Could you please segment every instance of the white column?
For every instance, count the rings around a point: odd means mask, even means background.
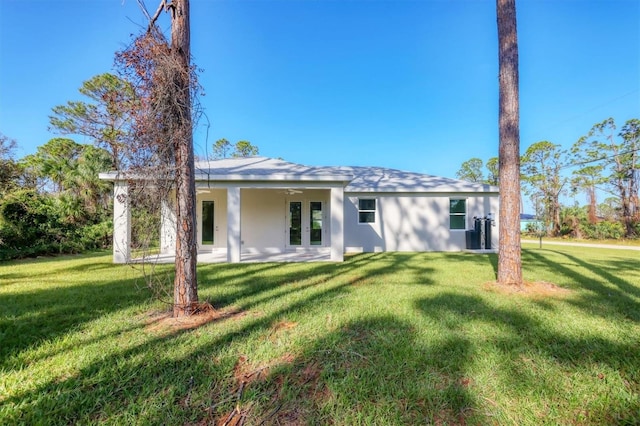
[[[130,261],[131,224],[131,216],[128,193],[128,186],[126,182],[114,181],[114,209],[113,224],[114,228],[113,237],[113,263],[126,263]]]
[[[175,254],[177,226],[176,218],[175,205],[172,199],[174,195],[172,191],[169,195],[170,198],[162,200],[161,209],[160,249],[162,254],[168,254],[173,255]]]
[[[331,189],[331,200],[330,204],[331,224],[331,261],[343,262],[344,258],[344,188],[342,187]]]
[[[227,261],[230,263],[239,263],[241,259],[241,195],[239,187],[232,187],[227,189]]]

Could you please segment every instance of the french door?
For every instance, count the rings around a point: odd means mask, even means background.
[[[290,200],[287,204],[287,246],[293,248],[301,248],[320,247],[324,246],[324,222],[323,201]]]
[[[219,241],[217,241],[218,228],[215,216],[215,201],[211,200],[202,200],[200,203],[200,221],[199,219],[200,226],[198,238],[199,248],[212,248],[219,245]]]

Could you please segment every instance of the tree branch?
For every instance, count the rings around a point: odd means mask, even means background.
[[[141,9],[143,13],[149,21],[149,28],[150,30],[159,17],[162,11],[169,8],[170,4],[167,4],[166,0],[161,0],[159,5],[153,16],[149,15],[143,0],[136,0]]]

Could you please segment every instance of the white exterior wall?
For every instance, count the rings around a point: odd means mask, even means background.
[[[241,206],[242,202],[241,197],[241,190],[237,187],[229,187],[227,190],[227,261],[230,263],[237,263],[241,261]]]
[[[329,230],[331,251],[330,252],[331,260],[340,262],[344,261],[344,189],[340,187],[338,188],[332,188],[330,192],[331,201],[330,202],[330,228]]]
[[[265,253],[276,253],[284,251],[285,245],[285,227],[286,223],[285,210],[285,196],[284,191],[259,189],[243,189],[241,193],[242,199],[241,222],[242,226],[242,251]]]
[[[242,252],[259,253],[280,253],[285,251],[289,248],[287,244],[288,232],[288,201],[300,201],[304,203],[303,214],[308,214],[308,203],[312,201],[319,201],[323,203],[323,246],[329,246],[331,236],[330,229],[331,215],[330,217],[329,190],[304,189],[299,193],[291,195],[285,194],[285,189],[258,189],[242,189],[242,209],[241,213],[242,235]]]
[[[300,193],[287,195],[284,189],[260,188],[239,188],[230,187],[232,191],[239,190],[240,200],[240,222],[234,217],[233,226],[239,226],[240,232],[239,244],[243,253],[281,253],[287,251],[288,225],[288,201],[300,201],[304,203],[303,213],[308,214],[308,202],[313,201],[321,201],[323,205],[323,247],[329,247],[332,240],[331,231],[332,217],[330,211],[330,190],[322,189],[302,189]],[[228,247],[228,232],[229,214],[227,188],[205,189],[199,188],[197,196],[198,248],[202,251],[214,250]],[[202,246],[202,201],[214,201],[214,219],[215,233],[214,237],[215,245]]]
[[[491,212],[497,218],[498,206],[498,196],[485,197],[474,194],[409,194],[405,195],[391,194],[351,194],[345,196],[344,217],[345,239],[345,251],[349,252],[358,251],[370,252],[389,251],[459,251],[466,248],[465,230],[449,230],[449,199],[467,199],[467,229],[471,229],[474,216],[484,216]],[[358,198],[376,199],[376,223],[358,224]],[[497,226],[492,228],[492,246],[497,247],[498,235]]]
[[[174,200],[176,192],[172,191],[168,199],[161,201],[161,218],[160,241],[160,252],[163,254],[168,254],[175,255],[176,242],[177,226],[176,212]]]
[[[113,224],[114,228],[113,239],[113,263],[128,263],[131,259],[131,251],[130,247],[131,241],[131,214],[129,202],[128,185],[124,182],[114,182],[114,193]]]

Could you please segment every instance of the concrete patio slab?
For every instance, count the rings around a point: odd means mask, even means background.
[[[296,251],[277,253],[241,253],[240,263],[246,263],[277,262],[330,262],[330,250],[327,248],[326,250]],[[213,263],[227,263],[227,251],[223,249],[198,253],[198,263],[204,264]],[[132,263],[140,263],[144,261],[152,263],[163,264],[175,263],[175,256],[168,254],[156,254],[132,260]]]

